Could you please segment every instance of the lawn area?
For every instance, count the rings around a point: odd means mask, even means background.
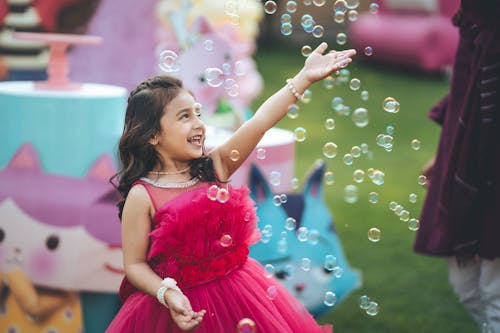
[[[356,59],[349,67],[352,76],[361,80],[361,88],[357,91],[351,91],[346,83],[328,90],[320,82],[312,87],[312,101],[307,104],[301,103],[299,117],[295,119],[284,118],[277,127],[292,130],[299,126],[307,129],[307,140],[296,143],[296,176],[301,179],[314,162],[320,158],[327,160],[328,170],[334,173],[335,181],[334,185],[325,185],[325,199],[334,216],[336,228],[351,266],[362,270],[363,286],[318,320],[323,323],[334,323],[336,333],[416,333],[479,332],[459,302],[448,283],[445,259],[416,255],[412,249],[415,233],[389,209],[389,202],[396,201],[410,212],[410,216],[418,219],[425,194],[425,188],[417,183],[421,168],[435,153],[440,128],[427,119],[428,110],[448,89],[447,79],[386,68],[373,68]],[[298,45],[296,49],[260,48],[255,57],[259,71],[265,80],[265,91],[253,105],[258,106],[264,99],[283,85],[286,78],[291,77],[304,62]],[[352,111],[359,107],[364,107],[369,111],[370,123],[364,128],[356,127],[349,116],[338,115],[330,106],[332,98],[340,95]],[[366,177],[363,183],[355,183],[352,176],[354,170],[361,169],[366,172],[368,168],[381,169],[385,174],[385,184],[377,186]],[[394,126],[394,148],[389,153],[376,144],[376,135],[385,133],[388,125]],[[370,151],[355,160],[349,167],[342,162],[343,155],[350,152],[352,146],[367,143]],[[371,317],[358,307],[360,295],[367,295],[381,306],[378,315]],[[352,205],[343,199],[344,186],[354,183],[359,189],[359,200]],[[382,102],[386,96],[392,96],[400,102],[401,108],[397,114],[385,112],[382,107]],[[327,159],[322,155],[322,147],[328,140],[338,144],[338,153],[335,158]],[[382,240],[371,243],[366,234],[371,227],[380,228]],[[328,131],[324,125],[326,118],[333,118],[336,123],[335,129]],[[368,194],[373,191],[379,194],[378,203],[369,203]],[[421,149],[413,150],[410,144],[413,139],[421,140]],[[359,97],[362,90],[369,91],[369,99],[365,102]],[[415,193],[418,197],[416,203],[409,203],[409,193]]]

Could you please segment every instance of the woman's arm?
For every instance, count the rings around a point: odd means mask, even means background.
[[[224,181],[228,179],[246,159],[262,138],[266,131],[273,127],[276,123],[286,115],[290,104],[296,103],[297,99],[291,91],[289,86],[286,85],[277,92],[266,100],[258,109],[251,119],[245,123],[224,143],[213,150],[210,154],[214,162],[214,167],[219,179]],[[313,83],[326,77],[332,73],[344,67],[352,60],[349,58],[356,54],[355,50],[348,50],[340,52],[331,51],[323,56],[328,44],[322,42],[309,56],[306,60],[304,66],[297,75],[292,78],[292,84],[300,95]],[[230,158],[231,151],[237,150],[239,154],[239,159],[235,161]]]

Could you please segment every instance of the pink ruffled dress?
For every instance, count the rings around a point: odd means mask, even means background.
[[[159,188],[142,181],[137,181],[147,189],[155,206],[176,191],[175,195],[158,208],[154,217],[147,260],[152,268],[161,278],[171,277],[177,280],[179,286],[190,301],[194,311],[207,310],[200,327],[195,331],[202,333],[254,332],[259,333],[315,333],[334,332],[331,325],[319,326],[300,302],[296,299],[274,278],[268,278],[264,269],[258,262],[248,257],[249,247],[259,239],[255,209],[247,188],[228,188],[229,200],[223,203],[211,199],[207,194],[210,184],[199,183],[185,190]],[[125,278],[120,289],[120,296],[125,302],[106,332],[165,333],[181,332],[172,319],[168,310],[153,297],[137,290]],[[255,323],[255,331],[249,327],[237,329],[241,321]]]

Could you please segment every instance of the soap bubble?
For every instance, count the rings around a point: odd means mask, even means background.
[[[261,241],[264,243],[268,243],[272,237],[273,234],[272,225],[268,224],[261,229]]]
[[[290,231],[295,230],[296,226],[296,220],[294,218],[290,217],[288,217],[285,221],[285,229],[289,230]]]
[[[291,15],[290,15],[286,13],[281,15],[281,19],[280,20],[282,24],[285,23],[289,23],[291,24],[292,19]]]
[[[288,107],[288,111],[287,113],[288,117],[292,119],[296,119],[299,115],[299,111],[300,109],[298,105],[294,104],[290,104]]]
[[[285,36],[288,36],[292,34],[293,32],[293,28],[292,24],[288,23],[283,23],[280,28],[281,34]]]
[[[328,76],[323,80],[323,84],[326,89],[329,90],[333,89],[333,88],[335,84],[335,80],[332,76]]]
[[[362,151],[360,147],[358,146],[353,146],[351,149],[351,155],[355,158],[361,157],[360,156]]]
[[[414,150],[419,150],[421,147],[421,142],[417,139],[413,139],[411,143],[411,148]]]
[[[358,199],[358,190],[356,186],[354,185],[346,185],[344,189],[344,200],[348,203],[355,203]]]
[[[313,0],[314,5],[318,7],[322,7],[326,2],[326,0]]]
[[[271,171],[270,176],[270,182],[272,186],[279,186],[281,183],[281,173],[278,171]]]
[[[359,307],[364,310],[368,309],[369,306],[371,301],[369,297],[365,295],[361,295],[359,299]]]
[[[392,97],[386,97],[383,102],[383,109],[388,112],[391,113],[398,113],[400,109],[400,104],[397,100]]]
[[[230,155],[230,159],[234,162],[238,161],[240,157],[240,154],[238,150],[231,150]]]
[[[217,185],[213,185],[209,187],[207,191],[207,196],[210,200],[215,201],[217,198],[217,193],[219,189]]]
[[[394,127],[392,125],[388,125],[386,128],[386,134],[389,135],[393,135],[394,133]]]
[[[345,19],[345,11],[337,10],[334,13],[334,21],[337,23],[343,23]]]
[[[256,152],[256,158],[260,160],[264,160],[266,157],[266,150],[263,148],[258,148]]]
[[[377,242],[380,241],[381,237],[381,231],[377,228],[370,228],[368,232],[368,239],[373,242]]]
[[[337,155],[338,147],[335,143],[331,142],[327,142],[323,147],[322,152],[323,150],[323,155],[328,158],[333,158]]]
[[[270,300],[274,300],[278,293],[277,287],[273,285],[272,285],[267,288],[267,296]]]
[[[411,218],[408,222],[408,229],[412,231],[417,231],[419,229],[420,225],[419,220],[415,218]]]
[[[347,37],[345,33],[338,33],[336,36],[336,40],[337,44],[342,45],[344,45],[346,43],[347,39]]]
[[[353,113],[351,117],[352,120],[357,127],[364,127],[368,125],[369,121],[369,117],[368,110],[364,108],[357,108]]]
[[[237,327],[237,333],[256,333],[256,325],[254,321],[248,318],[243,318],[245,319],[240,320]]]
[[[369,12],[372,14],[378,14],[379,6],[377,3],[371,3],[369,6]]]
[[[326,255],[324,259],[324,264],[323,266],[325,270],[329,271],[333,271],[334,268],[338,265],[338,261],[336,257],[332,255],[328,254],[330,255]]]
[[[275,273],[275,267],[271,264],[267,264],[264,266],[265,274],[264,276],[267,278],[271,278]]]
[[[342,109],[343,105],[343,98],[341,97],[334,97],[331,102],[331,106],[333,110],[338,111]]]
[[[356,21],[358,18],[358,12],[355,10],[349,10],[347,14],[348,18],[349,21],[352,22]]]
[[[335,12],[340,11],[340,12],[345,13],[347,10],[347,4],[345,0],[336,0],[334,4],[334,10]]]
[[[385,173],[380,170],[374,170],[373,172],[373,176],[371,177],[372,181],[375,185],[383,185],[385,181],[384,182]]]
[[[327,130],[333,130],[335,127],[335,120],[331,118],[327,118],[325,122],[325,126]]]
[[[369,92],[365,90],[361,91],[361,98],[363,101],[367,101],[369,98]]]
[[[368,308],[366,309],[366,313],[371,316],[374,316],[378,314],[379,310],[379,308],[378,303],[371,301]]]
[[[301,101],[306,104],[310,102],[312,98],[312,91],[308,89],[306,89],[303,94],[302,100]]]
[[[359,89],[361,84],[360,80],[357,78],[352,78],[350,82],[349,86],[351,90],[355,91]]]
[[[299,185],[299,179],[295,177],[294,176],[291,180],[291,185],[293,190],[298,189]]]
[[[180,69],[180,65],[178,61],[178,56],[174,51],[168,50],[163,50],[159,55],[159,66],[162,71],[169,73],[178,72]]]
[[[295,140],[299,142],[301,142],[305,141],[306,137],[306,129],[305,129],[301,127],[297,127],[294,131]]]
[[[330,307],[335,305],[337,299],[336,294],[331,291],[327,291],[324,295],[324,299],[323,302],[325,305]]]
[[[377,192],[371,192],[369,193],[369,197],[368,201],[373,204],[378,203],[378,196],[379,196]]]
[[[219,188],[217,192],[217,196],[216,198],[218,202],[223,203],[227,202],[229,200],[230,196],[230,194],[228,190],[224,188]]]
[[[204,74],[205,81],[209,86],[213,87],[217,87],[221,86],[224,82],[224,75],[222,70],[218,68],[213,67],[205,69]]]
[[[221,246],[223,247],[227,247],[231,246],[233,242],[232,238],[229,234],[225,234],[221,237],[220,242]]]
[[[356,9],[359,5],[359,0],[347,0],[346,3],[346,7],[350,9]]]
[[[296,233],[297,234],[297,238],[300,242],[304,242],[307,241],[308,237],[308,235],[309,231],[307,227],[299,227]]]
[[[204,44],[205,50],[209,51],[213,51],[214,47],[214,43],[213,40],[209,39],[208,39],[204,41]]]
[[[307,258],[302,258],[301,262],[301,266],[302,270],[307,271],[309,271],[311,268],[311,259]]]
[[[353,173],[353,180],[358,183],[362,183],[364,180],[365,173],[364,171],[360,169],[356,169]]]
[[[319,38],[323,37],[324,33],[324,29],[322,25],[316,25],[313,27],[312,34],[315,38]]]
[[[319,236],[320,238],[319,232],[317,229],[313,229],[309,231],[308,238],[308,243],[312,245],[317,245],[319,241]]]
[[[416,203],[417,199],[417,194],[413,193],[409,194],[409,202],[414,203]]]
[[[273,14],[275,13],[277,9],[277,5],[276,5],[275,1],[266,1],[264,5],[264,10],[266,14]]]
[[[311,46],[307,45],[304,45],[301,50],[301,52],[302,56],[307,57],[312,53],[312,49]]]
[[[419,185],[425,185],[427,182],[427,177],[424,175],[420,175],[418,176],[418,180],[417,180]]]
[[[367,56],[371,56],[373,53],[373,48],[370,46],[368,46],[364,48],[364,54]]]
[[[286,3],[286,9],[289,13],[293,13],[296,12],[297,8],[297,3],[295,1],[291,0]]]
[[[274,194],[272,201],[275,206],[280,206],[281,204],[280,196],[276,194],[275,196]]]
[[[345,165],[352,165],[354,157],[350,154],[345,154],[343,158],[343,161]]]
[[[326,171],[324,175],[325,182],[327,185],[331,185],[334,184],[334,176],[333,172],[329,171]]]

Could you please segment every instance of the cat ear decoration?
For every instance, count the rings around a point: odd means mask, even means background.
[[[41,171],[41,165],[40,160],[38,154],[32,144],[28,142],[26,142],[19,148],[9,162],[6,168],[11,169],[22,169],[34,171]]]
[[[249,177],[250,190],[255,201],[260,202],[266,200],[266,198],[274,196],[266,179],[260,170],[255,164],[251,164],[250,170]]]
[[[86,176],[87,179],[93,179],[107,181],[116,173],[116,169],[113,161],[111,157],[107,154],[102,154],[94,163],[89,170]]]
[[[323,194],[323,180],[324,174],[326,167],[326,163],[322,160],[317,160],[315,164],[312,167],[308,174],[306,182],[304,186],[304,195],[309,195],[312,197],[321,197]]]

